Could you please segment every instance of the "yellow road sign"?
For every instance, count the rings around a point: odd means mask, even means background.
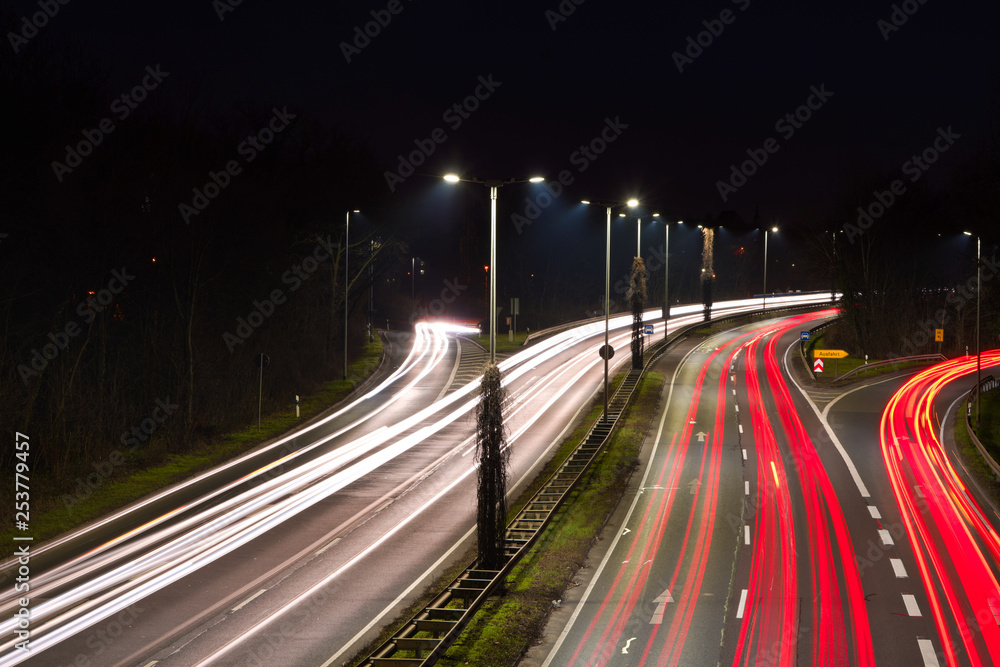
[[[942,329],[935,329],[935,341],[938,342],[943,342],[944,336],[944,330]]]
[[[829,358],[836,359],[848,357],[848,352],[842,350],[814,349],[814,358]]]

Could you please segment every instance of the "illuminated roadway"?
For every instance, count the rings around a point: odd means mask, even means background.
[[[1000,542],[995,528],[1000,515],[983,500],[953,453],[939,445],[951,428],[955,403],[967,393],[976,358],[961,358],[924,371],[870,381],[848,390],[800,390],[805,374],[796,360],[799,331],[817,325],[819,313],[743,326],[682,347],[657,364],[666,377],[657,429],[645,442],[643,468],[580,578],[552,619],[541,645],[532,649],[523,665],[603,665],[992,665],[1000,663],[1000,593],[997,583]],[[1000,357],[987,353],[983,367],[1000,363]]]
[[[419,326],[411,353],[390,374],[346,407],[225,467],[230,472],[252,460],[255,466],[222,484],[217,473],[209,473],[130,507],[38,553],[31,581],[31,651],[15,649],[14,591],[4,590],[0,665],[25,664],[55,665],[340,664],[471,543],[474,501],[472,418],[476,382],[452,386],[461,365],[454,336],[438,326]],[[602,364],[595,351],[604,338],[602,321],[553,335],[501,363],[512,399],[507,419],[512,449],[511,472],[514,489],[534,474],[601,386]],[[626,350],[630,316],[614,318],[612,346]],[[700,319],[700,307],[689,308],[697,314],[672,318],[671,327]],[[756,301],[733,304],[732,309],[755,309]],[[47,555],[72,551],[75,545],[87,545],[66,558]],[[126,533],[111,528],[131,523]]]

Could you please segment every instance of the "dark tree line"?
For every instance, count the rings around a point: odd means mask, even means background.
[[[982,239],[983,270],[981,299],[983,348],[995,347],[1000,329],[1000,277],[993,268],[1000,238],[996,221],[1000,207],[1000,152],[995,142],[981,147],[952,170],[951,176],[941,187],[932,188],[925,179],[912,182],[897,173],[851,173],[820,228],[814,229],[810,270],[829,275],[831,284],[845,294],[841,300],[846,326],[837,331],[848,351],[883,358],[940,352],[951,356],[975,351],[976,265],[976,234]],[[892,194],[891,185],[897,181],[906,187],[902,194]],[[934,343],[934,329],[944,329],[944,342]]]
[[[390,228],[364,222],[379,219],[380,170],[364,148],[323,128],[299,112],[249,161],[238,146],[270,125],[280,104],[213,111],[195,94],[167,78],[156,92],[58,179],[51,163],[66,162],[67,144],[75,151],[108,112],[105,78],[77,54],[48,46],[40,37],[30,51],[0,59],[0,88],[9,104],[0,165],[0,264],[2,333],[0,337],[0,422],[31,437],[33,471],[70,480],[117,453],[134,452],[143,463],[249,423],[256,412],[257,370],[253,360],[263,351],[271,358],[264,376],[264,409],[292,406],[294,398],[339,375],[343,361],[345,210],[361,207],[364,216],[351,221],[349,356],[356,354],[365,339],[369,286],[382,291],[393,258],[404,253]],[[208,202],[186,220],[179,206],[198,201],[196,188]],[[239,173],[222,176],[231,160],[241,165]],[[0,463],[10,465],[10,449],[3,449]]]

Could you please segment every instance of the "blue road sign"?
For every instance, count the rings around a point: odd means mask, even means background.
[[[650,324],[646,324],[645,326],[644,324],[644,333],[647,335],[653,335],[654,331],[654,325]]]
[[[809,341],[810,339],[810,332],[808,331],[801,331],[800,334],[800,341]]]

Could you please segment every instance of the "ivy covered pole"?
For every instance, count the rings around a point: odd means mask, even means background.
[[[506,392],[501,381],[501,374],[497,365],[489,364],[485,369],[481,382],[479,403],[477,407],[477,461],[478,465],[477,516],[479,567],[488,570],[500,570],[505,563],[506,529],[506,500],[509,460],[503,416],[506,400]]]
[[[633,260],[631,272],[630,286],[627,295],[633,318],[631,339],[632,369],[639,369],[643,368],[644,348],[643,323],[643,312],[646,304],[647,292],[645,273],[645,264],[641,257],[637,256]]]

